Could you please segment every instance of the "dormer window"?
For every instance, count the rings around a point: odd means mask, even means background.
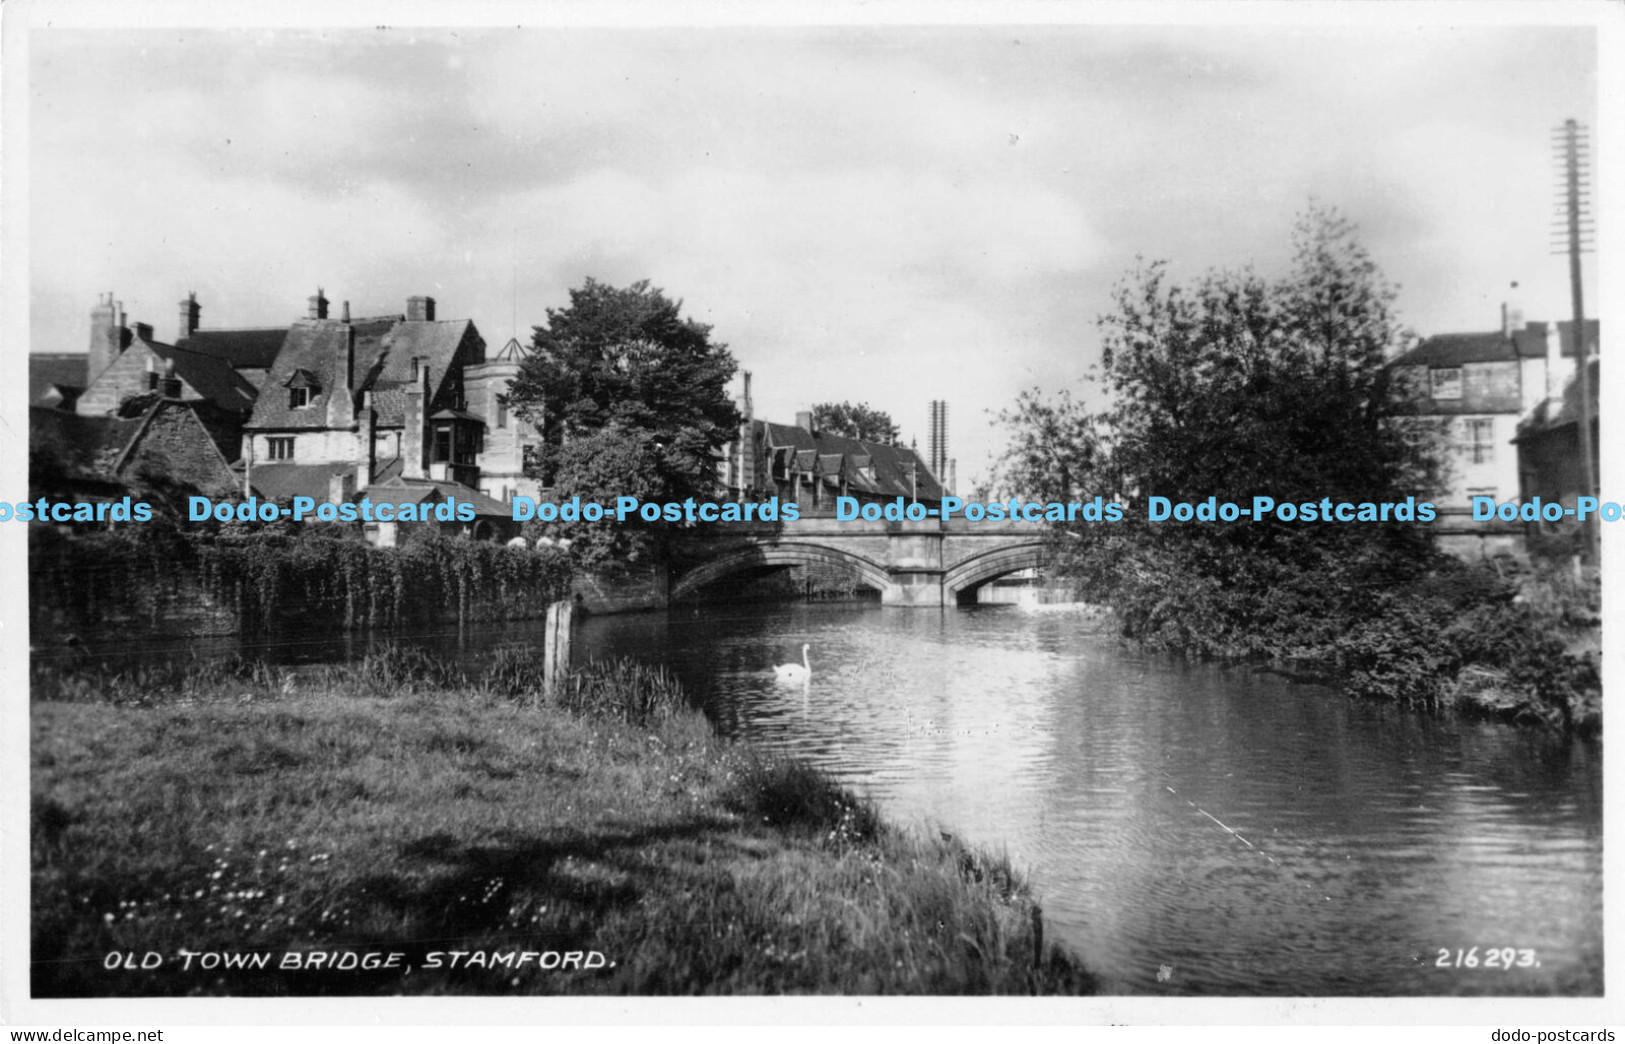
[[[306,369],[296,369],[284,385],[288,391],[289,409],[299,409],[311,406],[319,389],[315,375]]]

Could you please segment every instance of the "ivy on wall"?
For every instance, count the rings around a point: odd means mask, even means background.
[[[567,553],[553,549],[532,550],[463,539],[433,538],[394,548],[377,548],[350,537],[285,533],[211,534],[132,526],[118,531],[70,535],[42,527],[30,532],[30,597],[36,628],[49,617],[90,627],[115,621],[142,621],[155,625],[177,609],[177,601],[202,595],[218,609],[234,613],[239,631],[273,631],[291,623],[332,625],[343,628],[388,627],[433,620],[479,621],[543,616],[549,603],[568,596],[571,572]]]

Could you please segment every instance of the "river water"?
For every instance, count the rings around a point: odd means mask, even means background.
[[[1083,634],[1077,614],[1024,612],[1012,607],[934,611],[820,606],[749,607],[595,619],[581,633],[577,655],[631,655],[672,666],[728,730],[806,757],[877,800],[888,815],[1008,851],[1036,884],[1050,929],[1080,953],[1114,993],[1333,995],[1598,994],[1602,987],[1600,746],[1493,723],[1430,716],[1347,699],[1314,685],[1127,650],[1108,636]],[[777,683],[771,665],[798,660],[803,642],[812,645],[809,685]],[[1484,965],[1490,948],[1518,950],[1509,969]],[[1476,948],[1479,968],[1456,967],[1456,951]]]
[[[712,607],[589,619],[577,635],[576,658],[627,656],[672,667],[725,730],[810,759],[878,802],[888,818],[1006,851],[1036,886],[1050,931],[1080,954],[1112,993],[1218,995],[1597,995],[1602,991],[1601,744],[1347,699],[1315,685],[1129,650],[1067,612],[1026,612],[1016,608],[913,610],[827,605]],[[539,623],[424,641],[477,659],[496,647],[537,640]],[[365,649],[353,638],[280,644],[275,658],[310,661],[346,658]],[[806,686],[778,684],[771,666],[799,659],[802,643],[811,645],[812,678]]]

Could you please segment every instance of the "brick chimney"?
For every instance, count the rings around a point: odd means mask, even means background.
[[[329,301],[325,298],[323,290],[319,287],[316,295],[308,299],[309,308],[308,319],[327,319]]]
[[[810,433],[814,432],[813,421],[813,415],[811,411],[798,411],[796,414],[796,425]]]
[[[406,317],[407,321],[435,321],[435,299],[428,296],[414,296],[408,298]]]
[[[130,325],[135,340],[151,343],[154,331],[152,325],[147,323],[136,322]]]
[[[179,304],[179,313],[180,317],[178,326],[177,341],[188,339],[196,332],[199,326],[200,305],[198,304],[195,292],[189,292],[188,298]]]
[[[419,367],[416,384],[406,390],[405,426],[402,436],[401,454],[403,459],[402,477],[421,479],[428,477],[428,467],[430,452],[430,430],[427,411],[429,403],[429,367],[423,364]]]
[[[112,292],[99,296],[97,306],[91,311],[91,334],[89,347],[88,378],[93,380],[109,367],[119,356],[123,349],[121,308],[115,301]]]

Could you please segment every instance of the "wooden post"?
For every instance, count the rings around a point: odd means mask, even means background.
[[[544,666],[543,671],[544,693],[550,701],[555,697],[559,689],[567,681],[571,660],[571,641],[574,603],[570,599],[552,603],[548,608],[544,630]]]

